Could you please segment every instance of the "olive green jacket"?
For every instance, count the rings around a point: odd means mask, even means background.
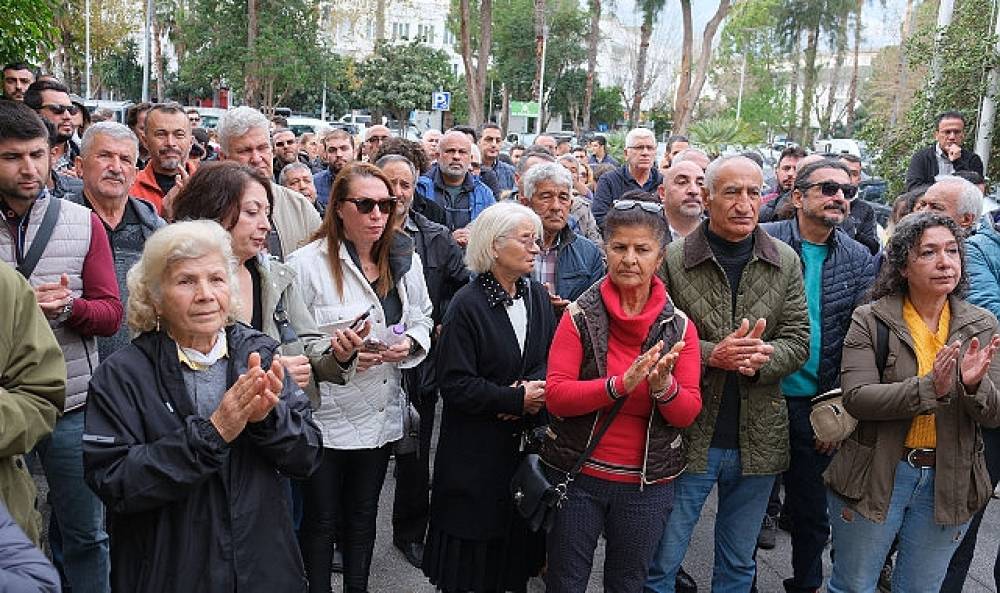
[[[34,543],[39,544],[42,518],[36,509],[36,488],[24,462],[23,455],[32,449],[38,441],[50,434],[64,405],[67,372],[63,355],[48,323],[38,306],[32,289],[19,273],[5,263],[0,262],[0,303],[4,303],[4,314],[0,316],[0,499],[8,508],[12,517]]]
[[[685,312],[697,327],[701,345],[702,367],[701,387],[703,406],[698,418],[685,432],[689,459],[688,471],[704,472],[724,389],[726,370],[707,366],[710,356],[717,343],[733,332],[744,317],[752,324],[761,317],[767,321],[762,339],[774,348],[771,358],[753,377],[739,376],[740,407],[739,436],[743,475],[774,475],[787,469],[789,458],[787,409],[778,382],[799,368],[808,359],[809,327],[800,259],[791,247],[772,238],[758,226],[754,232],[753,253],[741,276],[734,317],[732,313],[732,294],[724,270],[714,257],[704,230],[707,221],[685,238],[670,244],[661,272],[676,307]]]
[[[845,409],[860,421],[853,434],[841,446],[824,475],[827,485],[861,515],[875,522],[884,523],[891,500],[896,469],[906,450],[904,444],[914,416],[926,412],[934,412],[937,446],[934,485],[934,512],[936,524],[957,526],[968,520],[989,501],[993,491],[984,456],[984,447],[980,426],[993,427],[1000,425],[1000,356],[994,356],[989,369],[974,394],[966,391],[956,370],[952,392],[942,399],[937,399],[930,374],[918,376],[918,365],[910,332],[902,316],[903,298],[892,294],[856,309],[844,343],[841,378]],[[984,345],[998,332],[998,322],[991,312],[950,296],[950,320],[947,343],[962,342],[962,355],[974,336]],[[876,317],[889,327],[887,356],[882,381],[875,363]]]

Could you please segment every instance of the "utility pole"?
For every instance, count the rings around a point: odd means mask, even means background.
[[[90,10],[91,4],[90,0],[86,0],[85,5],[85,99],[91,99],[91,69],[92,65],[91,48],[91,14]]]
[[[975,152],[979,155],[983,162],[984,172],[988,170],[989,160],[992,147],[992,136],[996,116],[997,96],[1000,91],[1000,68],[995,66],[990,69],[988,76],[988,83],[986,92],[983,98],[978,125],[975,148]],[[996,21],[994,27],[994,33],[1000,30],[1000,6],[996,10]],[[994,51],[1000,56],[1000,41],[999,39]]]
[[[954,6],[954,0],[940,0],[937,23],[938,33],[937,32],[936,49],[932,61],[932,78],[930,90],[932,94],[939,81],[941,74],[941,55],[940,48],[944,34],[943,30],[951,24]]]
[[[742,103],[743,97],[745,77],[746,61],[746,54],[744,53],[742,57],[741,66],[740,77],[736,115],[737,121],[741,120]]]

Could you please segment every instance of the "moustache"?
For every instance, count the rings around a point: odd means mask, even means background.
[[[124,183],[126,180],[124,175],[113,173],[107,173],[101,176],[101,180],[109,180]]]

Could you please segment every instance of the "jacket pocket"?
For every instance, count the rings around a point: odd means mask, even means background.
[[[826,483],[836,492],[847,499],[858,500],[864,497],[866,485],[868,485],[874,453],[874,448],[860,443],[852,438],[845,440],[825,473]]]

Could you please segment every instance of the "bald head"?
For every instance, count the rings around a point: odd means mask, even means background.
[[[367,155],[371,156],[376,154],[381,147],[382,143],[389,139],[391,135],[389,128],[383,125],[374,125],[367,129],[365,135],[365,142],[364,149]]]
[[[469,170],[471,164],[472,142],[468,135],[460,131],[451,130],[444,134],[439,142],[438,149],[439,154],[438,159],[439,168],[446,183],[453,186],[461,184]]]
[[[546,134],[542,134],[537,136],[532,146],[541,146],[548,150],[551,154],[555,155],[557,146],[557,143],[554,137]]]
[[[963,229],[969,229],[974,225],[982,210],[983,198],[982,194],[975,185],[964,179],[953,176],[943,176],[927,190],[925,194],[917,200],[913,212],[930,212],[951,218]]]
[[[691,161],[682,161],[665,169],[662,183],[659,189],[659,195],[664,206],[668,221],[674,229],[679,225],[673,221],[684,219],[696,220],[700,218],[704,210],[703,195],[705,176],[704,172],[699,165]]]

